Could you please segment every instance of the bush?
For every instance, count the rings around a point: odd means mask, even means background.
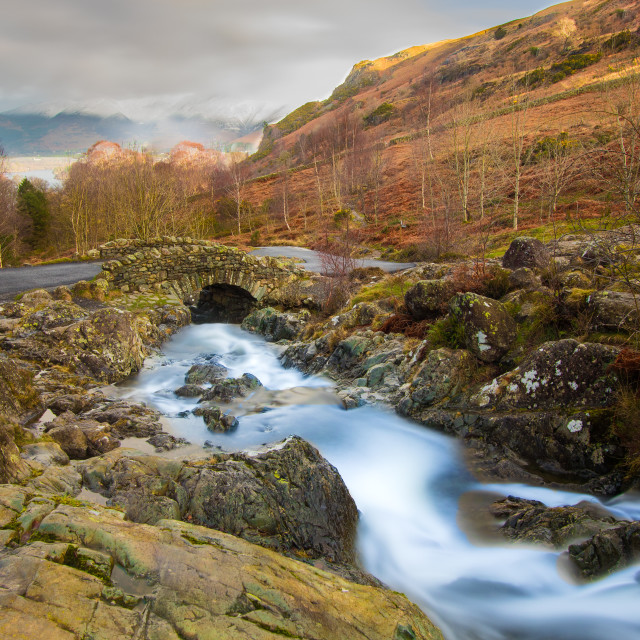
[[[507,30],[502,27],[498,27],[494,32],[493,36],[495,40],[500,40],[504,38],[507,34]]]
[[[446,317],[435,322],[427,331],[427,339],[430,346],[434,349],[445,347],[453,349],[465,348],[464,326],[452,315],[447,315]]]
[[[367,127],[371,126],[375,126],[390,119],[396,109],[393,104],[389,102],[383,102],[367,115],[363,117],[364,122]]]

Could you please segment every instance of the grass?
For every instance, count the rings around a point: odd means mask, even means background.
[[[356,295],[351,298],[351,302],[352,306],[362,302],[372,302],[387,298],[395,298],[400,302],[404,302],[404,296],[408,289],[412,286],[413,282],[401,276],[390,276],[379,282],[363,287]]]

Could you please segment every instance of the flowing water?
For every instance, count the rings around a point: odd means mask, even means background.
[[[120,388],[119,395],[146,402],[171,417],[171,429],[195,443],[209,442],[227,451],[276,441],[295,433],[313,443],[340,472],[361,512],[358,545],[363,566],[387,585],[406,594],[439,623],[448,640],[631,640],[640,638],[640,565],[588,585],[576,585],[564,574],[562,554],[534,547],[504,544],[469,529],[472,507],[493,496],[512,495],[540,500],[551,506],[600,501],[591,496],[514,484],[480,484],[465,470],[456,441],[427,428],[410,423],[392,413],[369,407],[346,411],[337,405],[327,381],[282,368],[277,359],[277,348],[231,325],[212,324],[186,327],[164,346],[164,356],[150,360],[143,371]],[[257,376],[268,390],[234,405],[231,410],[241,419],[238,430],[229,434],[208,433],[201,418],[188,415],[197,401],[175,397],[173,391],[183,384],[185,373],[193,363],[212,359],[228,367],[235,378],[248,371]],[[620,518],[640,519],[640,496],[624,495],[604,505]]]

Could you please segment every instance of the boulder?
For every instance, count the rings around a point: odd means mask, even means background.
[[[15,331],[15,334],[23,336],[28,335],[36,331],[46,331],[55,328],[69,325],[87,316],[87,312],[77,305],[71,302],[58,301],[54,301],[49,304],[34,311],[24,316]]]
[[[245,373],[239,378],[228,378],[219,382],[214,383],[211,388],[205,391],[202,396],[202,401],[211,401],[228,402],[233,399],[239,397],[245,397],[258,388],[263,386],[257,377],[251,374]]]
[[[209,363],[205,364],[195,364],[190,368],[185,377],[185,383],[192,385],[199,385],[207,383],[214,383],[226,378],[228,374],[228,370],[224,366],[213,363]]]
[[[640,522],[630,522],[615,528],[611,528],[596,535],[586,541],[570,546],[568,552],[579,576],[587,580],[603,577],[609,574],[627,567],[640,559]]]
[[[462,324],[466,347],[480,360],[487,362],[495,362],[501,359],[508,351],[516,337],[516,324],[503,304],[495,300],[472,293],[466,293],[455,296],[450,303],[450,310],[455,319]]]
[[[449,397],[457,395],[472,378],[476,365],[474,357],[467,350],[454,350],[446,348],[441,348],[429,352],[425,360],[418,368],[403,399],[398,406],[398,412],[404,415],[414,415],[424,408],[442,401]]]
[[[0,353],[0,415],[10,420],[16,420],[22,422],[26,422],[40,414],[43,410],[38,393],[33,384],[33,373],[24,368],[13,359],[8,358],[5,354]]]
[[[111,425],[111,431],[117,438],[136,437],[150,437],[162,431],[161,414],[157,411],[136,403],[130,403],[126,401],[113,401],[107,400],[87,412],[83,413],[82,418]]]
[[[90,457],[89,450],[89,442],[86,435],[77,425],[72,424],[68,424],[52,428],[47,434],[55,441],[69,458],[82,460]]]
[[[206,403],[193,410],[194,415],[203,417],[209,431],[223,433],[237,429],[239,423],[236,417],[232,415],[224,413],[219,407],[209,403]]]
[[[593,292],[587,299],[587,309],[590,313],[592,328],[597,330],[622,331],[636,332],[640,324],[640,299],[632,293],[609,291]]]
[[[510,289],[520,289],[529,290],[537,288],[541,285],[541,280],[530,267],[520,267],[511,272],[508,277],[509,285]]]
[[[37,462],[45,466],[56,465],[65,465],[69,464],[69,457],[56,442],[40,442],[23,446],[21,452],[21,457],[24,459]]]
[[[615,527],[620,522],[603,508],[592,503],[582,502],[575,506],[549,507],[538,501],[521,499],[510,497],[494,502],[490,507],[490,511],[494,516],[505,520],[500,529],[501,533],[508,539],[515,541],[540,544],[557,549],[564,549],[571,542],[581,539],[587,539],[604,530]]]
[[[242,329],[263,335],[267,341],[292,340],[299,334],[309,317],[308,311],[297,314],[280,312],[270,307],[265,307],[251,312],[243,321],[241,325]]]
[[[355,504],[336,469],[327,462],[313,446],[298,437],[292,437],[262,453],[239,453],[220,457],[219,462],[214,461],[198,470],[185,469],[181,475],[182,483],[190,497],[187,517],[191,522],[227,532],[253,542],[281,551],[299,553],[308,557],[322,557],[332,562],[352,562],[355,558],[355,538],[358,515]]]
[[[503,267],[515,270],[523,267],[527,267],[533,269],[544,269],[549,265],[550,259],[548,251],[543,243],[539,239],[523,236],[513,240],[503,257],[502,263]]]
[[[453,285],[447,280],[437,279],[439,280],[423,280],[418,282],[407,291],[404,298],[407,311],[414,319],[419,320],[431,318],[444,313],[446,311],[447,305],[454,293]]]
[[[146,352],[136,327],[136,318],[132,313],[112,308],[103,308],[79,322],[69,326],[61,333],[56,342],[67,354],[70,362],[78,372],[85,373],[105,383],[112,383],[120,381],[141,368]]]
[[[193,398],[202,396],[205,391],[205,389],[201,386],[193,384],[187,384],[180,387],[173,392],[179,397]]]
[[[108,452],[120,446],[120,442],[111,432],[111,425],[103,424],[91,419],[81,418],[68,411],[58,416],[51,422],[45,424],[45,429],[49,436],[54,439],[71,459],[83,459]]]
[[[614,398],[616,386],[615,376],[609,372],[609,367],[616,357],[619,349],[597,343],[580,343],[572,339],[544,343],[525,359],[518,367],[483,386],[471,399],[471,405],[482,407],[493,407],[501,410],[522,409],[577,409],[600,408],[610,405]],[[585,425],[580,423],[580,415],[566,425],[568,432],[579,433]]]
[[[29,307],[37,307],[38,305],[50,303],[53,299],[50,293],[43,289],[38,289],[26,292],[20,297],[20,303],[21,303]]]

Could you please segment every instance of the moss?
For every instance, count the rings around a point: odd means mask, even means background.
[[[71,496],[66,494],[59,496],[54,496],[51,498],[56,504],[56,506],[61,505],[59,504],[75,507],[87,507],[88,503],[77,499]]]
[[[89,574],[101,580],[106,586],[112,586],[112,581],[105,571],[80,553],[78,548],[70,544],[63,558],[62,564]]]
[[[41,532],[38,529],[31,534],[29,541],[32,542],[42,542],[50,544],[58,542],[58,538],[54,534]]]

